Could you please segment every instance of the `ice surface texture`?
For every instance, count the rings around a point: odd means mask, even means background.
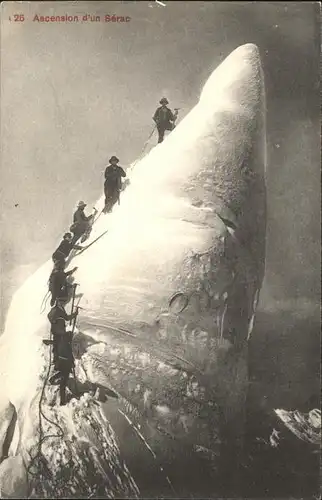
[[[124,409],[138,420],[146,419],[164,432],[194,447],[213,449],[216,457],[227,435],[236,442],[243,438],[244,404],[247,386],[247,341],[252,330],[265,265],[265,175],[266,153],[264,81],[257,46],[247,44],[236,49],[214,72],[204,86],[199,102],[168,137],[128,172],[130,184],[122,194],[121,203],[110,215],[101,215],[90,239],[108,229],[108,233],[72,262],[79,267],[75,276],[83,296],[74,347],[78,357],[76,371],[79,380],[114,388]],[[41,481],[33,476],[33,494],[55,494],[59,497],[93,493],[92,475],[101,489],[93,492],[109,496],[139,496],[137,487],[121,458],[112,429],[104,419],[102,412],[90,395],[69,403],[66,408],[49,409],[54,390],[48,389],[45,399],[46,414],[64,429],[64,438],[48,440],[43,451],[49,479]],[[1,344],[1,367],[6,395],[17,409],[20,426],[20,442],[13,454],[21,454],[27,463],[31,446],[37,446],[38,403],[46,362],[46,355],[40,339],[49,331],[46,316],[39,313],[51,267],[48,261],[25,283],[13,298]],[[62,480],[60,474],[68,462],[75,477]],[[85,425],[84,400],[89,404],[89,423]],[[62,457],[71,453],[80,468]],[[47,423],[46,432],[57,433],[57,429]],[[55,456],[49,457],[49,449],[56,450]],[[104,446],[109,448],[107,457]]]

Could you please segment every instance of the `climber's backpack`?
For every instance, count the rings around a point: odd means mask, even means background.
[[[51,273],[51,274],[48,281],[48,288],[51,293],[54,293],[55,280],[56,276],[59,271],[59,270],[54,269]],[[61,287],[61,291],[66,289],[65,288],[65,287]]]
[[[56,309],[54,308],[52,308],[48,314],[47,317],[51,324],[52,323],[55,321],[56,317]]]

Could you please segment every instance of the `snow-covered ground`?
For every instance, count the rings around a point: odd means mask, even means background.
[[[88,243],[104,232],[109,231],[87,250],[72,259],[71,266],[79,266],[75,276],[82,298],[75,344],[86,345],[77,362],[77,375],[84,380],[111,387],[141,415],[156,422],[165,432],[196,445],[214,445],[220,442],[221,414],[230,423],[242,416],[247,383],[246,353],[264,271],[265,249],[265,95],[258,49],[249,43],[235,50],[210,77],[203,90],[199,102],[162,144],[158,145],[128,172],[130,184],[121,194],[121,203],[108,215],[102,214],[96,222]],[[41,341],[49,335],[48,308],[41,314],[41,308],[53,262],[48,261],[24,283],[12,300],[0,346],[2,392],[17,408],[19,424],[19,445],[17,451],[29,463],[28,453],[32,445],[36,446],[39,417],[38,403],[48,364],[48,350]],[[52,408],[56,398],[52,387],[43,398],[46,414],[63,428],[62,437],[47,441],[42,451],[51,475],[45,480],[33,479],[34,494],[50,495],[54,490],[62,497],[68,487],[59,475],[60,468],[75,467],[69,460],[56,463],[55,457],[72,452],[80,467],[75,479],[70,478],[73,497],[83,490],[91,493],[89,461],[93,461],[105,495],[138,495],[137,487],[119,456],[113,433],[91,396],[72,401],[64,408]],[[239,425],[233,429],[236,440],[242,436],[243,419],[239,418]],[[200,408],[207,409],[206,427],[200,415]],[[47,422],[44,432],[53,432],[52,425]],[[104,442],[109,449],[109,455],[103,455]],[[85,401],[91,407],[86,416]],[[102,198],[95,207],[102,208]],[[89,426],[83,427],[88,416]],[[55,453],[50,459],[50,447]]]

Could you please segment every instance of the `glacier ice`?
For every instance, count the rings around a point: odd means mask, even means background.
[[[229,427],[229,440],[242,441],[244,420],[244,404],[247,387],[247,341],[251,332],[264,273],[266,217],[265,182],[266,148],[265,121],[265,89],[258,48],[250,43],[236,49],[213,73],[204,86],[199,102],[166,139],[154,148],[128,172],[130,184],[122,194],[121,204],[109,215],[101,215],[93,230],[91,240],[108,229],[107,234],[72,261],[79,267],[75,277],[83,294],[74,345],[77,352],[76,371],[79,387],[87,383],[90,390],[64,407],[56,407],[55,388],[47,388],[43,400],[43,410],[52,423],[45,421],[40,430],[38,404],[47,368],[47,351],[41,340],[49,332],[46,315],[39,312],[51,267],[50,260],[23,284],[13,298],[0,344],[1,374],[4,393],[18,411],[19,442],[13,457],[21,457],[28,468],[41,434],[54,434],[42,444],[41,461],[36,462],[36,475],[28,474],[28,495],[35,496],[75,497],[98,494],[110,497],[140,495],[139,488],[122,459],[116,436],[108,421],[110,411],[93,397],[95,387],[112,388],[118,396],[119,409],[139,428],[144,422],[199,451],[207,449],[217,460]],[[66,477],[67,469],[74,474]]]
[[[14,406],[7,398],[0,394],[0,464],[3,459],[7,457],[8,447],[12,439],[12,435],[14,431],[17,416],[16,411]]]

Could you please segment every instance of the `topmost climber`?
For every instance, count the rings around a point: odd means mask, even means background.
[[[175,127],[175,122],[177,118],[178,114],[178,109],[175,109],[175,113],[172,113],[171,109],[166,106],[170,103],[164,96],[160,101],[161,106],[157,108],[157,109],[153,117],[154,122],[155,121],[159,135],[158,142],[159,143],[163,142],[164,134],[166,130],[172,131]]]

